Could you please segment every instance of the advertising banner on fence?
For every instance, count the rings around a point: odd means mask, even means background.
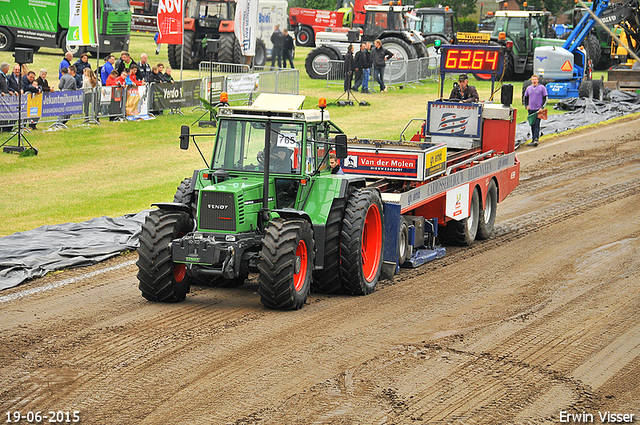
[[[202,103],[199,101],[201,89],[201,80],[188,80],[171,84],[171,83],[152,84],[153,97],[151,109],[152,111],[176,108],[198,106]]]
[[[97,4],[96,0],[67,0],[70,2],[69,25],[69,29],[67,35],[67,44],[71,46],[85,46],[90,45],[94,46],[98,44],[97,13]]]
[[[183,29],[183,17],[182,0],[159,0],[158,4],[157,21],[159,34],[157,42],[159,43],[174,44],[182,45]]]
[[[258,87],[258,74],[229,74],[226,78],[226,90],[229,95],[239,94],[244,93],[249,93],[257,91]]]
[[[234,30],[235,35],[239,42],[241,47],[242,54],[246,56],[255,56],[256,40],[256,34],[258,18],[258,0],[238,0],[236,6],[236,10]]]
[[[17,120],[18,116],[18,96],[8,95],[10,96],[0,96],[0,121]],[[21,95],[21,114],[26,118],[27,100],[27,95]]]
[[[148,104],[147,100],[149,92],[147,86],[129,86],[127,89],[126,112],[127,119],[132,120],[147,120],[153,118],[148,113]]]
[[[42,117],[47,117],[63,115],[83,114],[83,103],[84,93],[81,89],[76,91],[55,92],[44,95],[42,99]]]

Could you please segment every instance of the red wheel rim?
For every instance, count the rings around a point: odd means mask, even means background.
[[[305,32],[301,32],[299,36],[300,41],[305,42],[306,42],[308,38],[306,33]]]
[[[184,264],[175,264],[173,271],[173,276],[175,281],[179,283],[183,281],[186,275],[186,265]]]
[[[372,204],[368,209],[363,230],[362,239],[362,264],[364,277],[367,282],[372,282],[377,273],[381,258],[382,234],[382,227],[380,211],[376,204]]]
[[[296,249],[296,253],[295,264],[300,260],[300,270],[296,273],[294,272],[293,280],[294,284],[294,287],[297,292],[301,290],[306,280],[308,260],[306,243],[302,240],[300,240]]]
[[[486,81],[491,80],[491,74],[476,74],[477,77],[481,80],[482,80]]]

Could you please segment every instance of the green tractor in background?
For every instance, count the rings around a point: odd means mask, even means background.
[[[139,286],[143,297],[151,301],[182,302],[194,281],[221,286],[237,286],[244,283],[251,271],[259,273],[259,293],[261,301],[268,308],[287,310],[302,308],[311,289],[326,293],[370,294],[381,276],[384,214],[379,190],[365,187],[365,180],[362,176],[332,175],[329,163],[330,150],[339,158],[347,157],[347,139],[341,130],[331,122],[327,110],[300,110],[304,96],[261,95],[252,106],[220,108],[211,164],[194,172],[192,177],[184,180],[178,189],[173,203],[157,203],[143,225],[138,252]],[[181,148],[187,150],[191,137],[188,126],[182,126]]]

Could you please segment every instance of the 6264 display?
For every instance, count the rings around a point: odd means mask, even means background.
[[[502,75],[503,59],[503,55],[500,54],[501,46],[482,46],[460,45],[442,45],[441,68],[441,73],[472,73],[493,74],[497,76]]]

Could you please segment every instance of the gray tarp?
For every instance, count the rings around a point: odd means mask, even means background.
[[[42,276],[51,271],[67,268],[92,265],[112,257],[123,251],[136,249],[138,245],[138,236],[148,210],[142,212],[115,218],[105,217],[96,218],[80,223],[69,223],[57,225],[46,225],[30,231],[20,232],[0,238],[0,290],[16,286],[28,279]]]
[[[541,134],[548,134],[558,133],[607,120],[640,111],[640,95],[630,92],[614,90],[607,95],[607,101],[594,101],[587,99],[570,98],[559,101],[554,108],[569,111],[563,114],[548,115],[548,120],[541,120]],[[524,143],[531,138],[531,131],[525,115],[525,121],[516,124],[516,147]]]

